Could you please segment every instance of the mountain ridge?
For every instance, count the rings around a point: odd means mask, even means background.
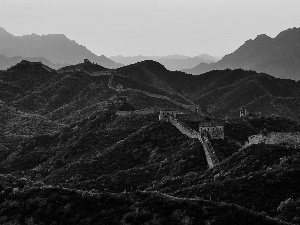
[[[2,27],[0,34],[0,53],[8,57],[19,56],[27,58],[28,57],[42,57],[54,63],[65,64],[75,64],[83,61],[83,59],[88,59],[93,62],[97,63],[103,66],[110,68],[115,68],[123,66],[114,62],[103,55],[99,56],[93,53],[84,46],[77,43],[73,40],[68,39],[64,34],[57,34],[39,35],[35,34],[19,36],[15,36],[9,33]]]
[[[236,50],[233,53],[225,55],[220,61],[210,64],[202,63],[189,70],[182,70],[185,72],[195,74],[201,74],[212,70],[229,68],[232,69],[236,69],[240,68],[250,70],[254,70],[258,72],[264,72],[279,78],[284,78],[298,80],[300,79],[300,56],[299,58],[300,46],[299,40],[300,36],[300,28],[294,27],[281,32],[277,36],[272,38],[264,34],[260,35],[253,39],[248,40]]]

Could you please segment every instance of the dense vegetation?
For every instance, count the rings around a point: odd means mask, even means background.
[[[239,224],[246,225],[255,223],[256,224],[279,225],[284,223],[250,211],[232,204],[219,204],[214,202],[197,199],[191,199],[177,198],[153,192],[127,192],[117,194],[80,191],[44,186],[40,184],[31,184],[24,180],[17,180],[11,177],[0,176],[0,220],[2,224],[99,224],[131,224],[135,225],[144,224],[171,224],[234,224]]]
[[[282,221],[300,224],[299,205],[300,201],[299,180],[300,152],[299,148],[286,145],[254,145],[242,148],[249,136],[262,133],[277,132],[300,132],[300,124],[290,119],[294,117],[286,111],[287,118],[273,116],[271,117],[230,119],[224,124],[225,140],[212,140],[211,142],[221,163],[209,170],[203,148],[197,139],[191,139],[184,135],[170,123],[158,121],[158,112],[144,115],[132,114],[124,116],[116,116],[116,110],[130,110],[150,108],[172,108],[180,110],[173,102],[149,97],[141,93],[126,91],[118,96],[116,92],[108,87],[109,76],[93,76],[80,72],[44,72],[43,67],[21,64],[0,73],[1,98],[0,107],[1,118],[0,125],[0,224],[286,224]],[[181,72],[171,73],[159,64],[152,62],[143,62],[136,65],[122,68],[116,72],[123,74],[113,81],[115,86],[121,82],[125,87],[137,88],[151,93],[164,94],[174,100],[183,99],[179,93],[198,101],[209,104],[215,101],[219,94],[225,93],[236,84],[241,91],[253,91],[257,80],[265,85],[261,93],[269,93],[280,96],[288,96],[295,91],[295,87],[285,90],[289,83],[272,79],[271,84],[267,82],[268,76],[249,71],[237,70],[214,71],[209,74],[194,78],[188,75],[189,89],[183,90],[184,83],[177,86],[176,82],[181,82]],[[220,112],[230,106],[234,111],[237,106],[253,100],[258,95],[246,94],[241,98],[233,98],[224,105],[212,106]],[[192,129],[198,130],[199,124],[197,120],[202,114],[185,114],[178,118]],[[85,70],[92,71],[103,68],[93,64]],[[215,116],[210,106],[206,105],[207,115]],[[126,103],[119,100],[125,95],[127,99]]]

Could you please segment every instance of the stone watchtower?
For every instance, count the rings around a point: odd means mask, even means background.
[[[199,132],[204,134],[208,136],[211,139],[224,139],[224,121],[218,120],[212,120],[214,121],[208,120],[202,120],[204,121],[200,121],[199,126]]]
[[[249,113],[245,107],[245,109],[241,108],[240,109],[240,118],[241,118],[245,117],[249,115]]]
[[[84,59],[84,63],[87,64],[91,64],[90,60],[88,59]]]

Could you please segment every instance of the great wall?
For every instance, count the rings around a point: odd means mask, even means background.
[[[164,118],[162,118],[160,113],[159,119],[170,122],[173,126],[177,128],[181,133],[192,139],[198,139],[202,145],[204,150],[209,168],[213,168],[219,161],[215,151],[211,144],[206,132],[201,130],[198,132],[192,129],[177,119],[172,115],[168,115]],[[291,133],[273,132],[266,135],[261,134],[255,135],[250,136],[247,141],[241,149],[245,148],[249,146],[261,143],[271,145],[279,144],[283,144],[288,145],[294,147],[300,147],[300,132],[296,133]],[[141,93],[149,97],[166,100],[171,102],[176,105],[194,112],[195,109],[200,109],[195,104],[187,105],[173,100],[166,96],[151,93],[137,89],[127,88],[122,89],[113,87],[112,81],[116,72],[115,70],[111,70],[95,72],[89,72],[82,69],[74,68],[70,68],[69,70],[57,71],[60,73],[65,72],[69,72],[80,71],[85,73],[91,76],[110,76],[108,83],[108,87],[113,90],[119,92],[131,91],[134,92]],[[116,115],[120,116],[124,116],[132,114],[140,114],[138,115],[150,114],[158,112],[156,108],[149,108],[147,109],[138,110],[130,111],[117,111]],[[124,139],[118,142],[114,145],[109,148],[110,149],[122,143],[146,128],[146,126],[140,130]],[[42,65],[42,68],[50,72],[53,70],[46,66],[45,66],[38,62],[30,63],[32,65]],[[2,140],[0,140],[0,149],[5,149],[5,142]],[[20,62],[22,63],[28,63],[27,62]],[[185,99],[182,95],[178,95],[184,98]],[[186,101],[190,102],[189,100]]]
[[[219,160],[214,149],[211,144],[209,139],[205,132],[201,131],[198,132],[190,128],[171,115],[165,120],[169,122],[174,126],[183,134],[190,138],[194,139],[198,139],[202,145],[204,150],[209,168],[213,168],[217,164],[219,163]],[[300,133],[271,133],[266,136],[262,135],[254,135],[249,137],[248,142],[244,145],[242,149],[249,146],[253,144],[265,143],[266,144],[278,144],[289,143],[289,145],[300,147]],[[130,88],[120,89],[116,88],[112,86],[112,81],[115,73],[112,73],[108,83],[108,87],[116,91],[132,91],[136,92],[141,93],[150,97],[167,100],[179,106],[189,110],[193,111],[195,105],[188,105],[181,103],[175,101],[166,96],[159,95],[140,90]],[[122,116],[130,114],[145,114],[154,113],[157,111],[154,109],[148,109],[146,110],[138,110],[126,112],[127,111],[120,111],[116,114]]]
[[[219,163],[219,161],[213,148],[208,138],[204,133],[205,132],[197,132],[193,130],[176,119],[169,116],[167,120],[168,121],[174,126],[183,134],[189,137],[189,138],[198,139],[202,145],[205,152],[206,157],[209,168],[213,168],[215,165]],[[181,103],[175,101],[166,96],[154,94],[145,91],[129,88],[122,89],[116,88],[112,86],[112,81],[114,77],[114,73],[112,73],[108,83],[109,88],[119,92],[130,91],[138,92],[150,97],[161,99],[163,99],[171,102],[178,106],[182,107],[189,110],[194,111],[196,105],[188,105]],[[147,109],[146,111],[144,110],[138,110],[126,112],[127,111],[117,111],[117,113],[115,114],[122,116],[131,114],[135,113],[136,114],[143,114],[154,113],[156,109]]]
[[[198,139],[202,145],[206,156],[206,158],[209,168],[213,168],[215,165],[219,163],[218,157],[217,156],[210,142],[208,137],[206,136],[204,132],[197,132],[185,125],[183,123],[176,119],[171,117],[168,118],[169,122],[173,125],[183,134],[193,139]]]
[[[294,147],[300,147],[300,132],[290,133],[276,132],[272,132],[264,136],[263,134],[253,135],[248,138],[248,140],[243,147],[244,148],[245,148],[254,144],[261,144],[261,143],[269,145],[274,145],[285,144]]]
[[[113,73],[111,73],[110,78],[108,83],[108,87],[113,90],[120,92],[124,92],[129,91],[140,93],[145,95],[149,97],[166,100],[173,103],[174,104],[178,106],[186,109],[189,110],[193,111],[197,109],[198,108],[200,108],[196,106],[198,105],[192,104],[190,105],[181,103],[173,100],[166,96],[162,95],[155,94],[140,90],[136,89],[128,88],[121,89],[113,87],[112,85],[112,81],[114,77],[115,74]],[[121,76],[120,74],[119,76]]]
[[[171,115],[164,119],[164,120],[169,122],[175,127],[183,134],[190,138],[194,139],[198,139],[202,145],[204,150],[209,168],[212,168],[219,163],[220,163],[215,151],[211,144],[209,139],[205,132],[201,131],[198,132],[192,129]],[[265,136],[261,134],[257,135],[250,136],[245,144],[241,149],[245,148],[251,145],[256,144],[262,143],[269,144],[287,144],[294,146],[300,147],[300,133],[276,133],[272,132]],[[114,76],[117,72],[109,70],[111,71],[107,71],[96,73],[89,73],[86,71],[82,71],[91,76],[110,76],[108,83],[108,87],[113,90],[119,92],[123,92],[130,91],[140,93],[153,98],[161,99],[169,101],[178,106],[193,112],[199,108],[194,104],[189,105],[174,101],[167,96],[155,94],[140,90],[131,88],[119,88],[113,87],[112,83]],[[154,108],[150,108],[148,109],[137,110],[131,111],[117,111],[116,115],[120,116],[124,116],[132,114],[141,114],[139,115],[156,113],[158,111]],[[121,144],[124,141],[120,141]]]

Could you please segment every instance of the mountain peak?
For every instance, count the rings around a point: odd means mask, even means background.
[[[257,37],[253,40],[268,40],[272,38],[265,34],[261,34],[257,35]]]
[[[13,35],[6,31],[4,28],[0,27],[0,35],[3,36],[13,36]]]
[[[153,69],[157,71],[163,71],[167,70],[163,65],[156,61],[152,60],[146,60],[136,63],[137,66],[140,66]]]
[[[53,70],[47,66],[46,66],[40,62],[32,62],[27,60],[23,60],[20,62],[8,69],[8,71],[21,71],[23,72],[28,70],[30,71],[32,70],[37,71],[44,70],[50,72]]]
[[[83,61],[85,58],[91,60],[91,61],[108,68],[117,68],[123,66],[120,64],[118,64],[104,56],[99,56],[95,54],[89,50],[84,46],[79,44],[74,41],[69,39],[63,34],[45,34],[41,35],[37,34],[24,35],[20,36],[15,36],[6,32],[6,30],[2,28],[0,31],[0,50],[1,54],[8,56],[20,56],[25,58],[30,57],[42,57],[54,63],[59,64],[76,64]]]

